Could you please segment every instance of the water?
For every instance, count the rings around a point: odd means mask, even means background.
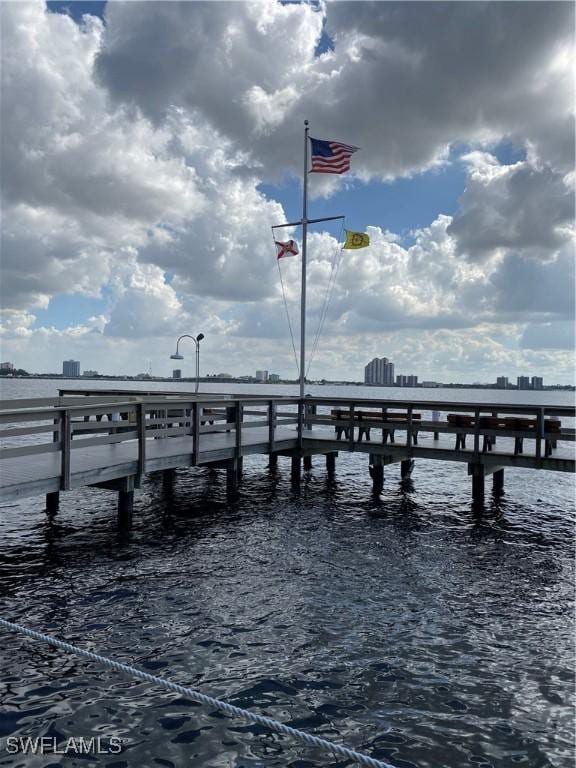
[[[239,498],[227,502],[223,473],[207,469],[179,470],[172,485],[151,474],[136,499],[132,531],[117,529],[114,493],[90,489],[63,494],[59,516],[47,520],[42,497],[4,506],[0,512],[0,588],[2,615],[219,697],[369,753],[401,768],[450,766],[557,768],[573,765],[574,616],[573,609],[573,478],[559,473],[506,470],[506,493],[499,502],[488,497],[483,516],[472,511],[465,466],[418,460],[409,486],[400,486],[397,465],[386,469],[385,492],[374,498],[364,456],[341,454],[333,481],[318,458],[298,488],[290,482],[289,459],[280,459],[277,472],[271,475],[263,457],[247,458]],[[0,736],[112,737],[123,739],[122,754],[87,758],[13,757],[0,747],[0,766],[196,766],[210,768],[325,768],[346,763],[204,709],[169,694],[7,633],[0,644]],[[418,398],[499,399],[520,394],[466,390],[418,390]],[[51,396],[60,381],[5,382],[19,396]],[[520,393],[548,403],[571,404],[572,392]],[[345,387],[343,396],[383,396],[379,390]],[[415,390],[392,390],[394,397],[415,395]],[[336,394],[330,387],[318,387],[318,394]]]

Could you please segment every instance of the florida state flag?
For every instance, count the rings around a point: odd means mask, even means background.
[[[298,255],[299,252],[297,244],[295,240],[290,240],[286,242],[274,241],[277,248],[277,259],[295,255]]]

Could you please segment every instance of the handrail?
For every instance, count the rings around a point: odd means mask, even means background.
[[[258,405],[267,408],[270,398],[255,401],[254,399],[234,398],[200,401],[188,398],[134,398],[127,401],[119,401],[72,405],[54,405],[53,407],[0,409],[0,422],[9,420],[4,417],[13,416],[30,416],[32,421],[36,415],[48,419],[52,418],[54,414],[66,410],[73,412],[88,411],[94,409],[99,409],[104,413],[133,407],[138,403],[142,403],[146,406],[169,406],[186,405],[190,406],[194,403],[199,403],[203,408],[216,407],[235,407],[237,403],[248,402],[251,406]],[[282,398],[282,404],[296,404],[300,402],[299,398]]]
[[[304,402],[315,405],[336,405],[340,407],[353,405],[360,407],[371,407],[401,409],[406,410],[409,405],[426,410],[433,410],[446,411],[450,410],[466,412],[473,411],[478,408],[483,412],[489,412],[494,411],[516,413],[535,413],[543,407],[547,413],[551,414],[555,411],[560,411],[559,415],[576,415],[576,406],[552,404],[529,403],[515,404],[496,402],[488,402],[484,403],[455,401],[435,401],[414,399],[406,400],[375,399],[369,398],[313,397],[307,396]]]

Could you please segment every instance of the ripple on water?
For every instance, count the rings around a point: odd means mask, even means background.
[[[288,458],[271,475],[260,458],[245,459],[245,474],[237,501],[227,503],[222,473],[203,469],[177,472],[173,486],[164,485],[160,475],[149,476],[136,502],[131,532],[116,528],[113,494],[87,489],[64,496],[60,515],[47,521],[38,499],[4,507],[0,519],[0,585],[4,616],[284,721],[402,766],[572,766],[573,720],[573,542],[571,477],[507,470],[505,497],[497,501],[488,496],[483,516],[470,507],[468,481],[461,467],[418,461],[411,483],[398,484],[397,468],[387,468],[384,492],[376,499],[371,493],[364,457],[352,455],[339,460],[336,478],[330,481],[318,459],[299,487],[291,485]],[[14,636],[4,635],[1,650],[3,677],[0,687],[0,736],[118,736],[124,740],[123,754],[101,759],[105,766],[298,767],[335,765],[331,758],[250,726],[230,720],[181,698]],[[29,758],[25,768],[48,765],[45,758]],[[66,766],[91,764],[84,758],[67,758]],[[17,761],[0,752],[0,765],[18,765]]]

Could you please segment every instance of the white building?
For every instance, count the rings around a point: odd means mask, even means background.
[[[385,386],[394,386],[394,364],[385,357],[383,358],[375,358],[369,363],[365,367],[364,383],[367,384]]]
[[[80,362],[73,360],[63,361],[63,366],[62,373],[64,377],[72,378],[80,376]]]

